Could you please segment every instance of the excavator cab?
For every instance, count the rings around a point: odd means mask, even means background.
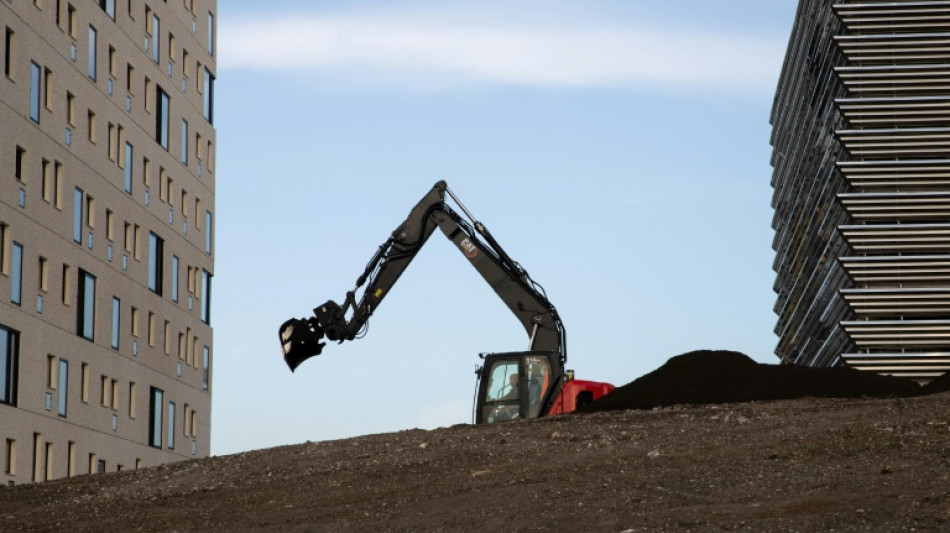
[[[498,422],[522,418],[537,418],[546,412],[546,405],[550,403],[552,392],[563,377],[553,375],[552,368],[560,368],[556,353],[547,351],[529,351],[482,355],[485,363],[478,371],[478,390],[475,408],[475,420],[477,424]]]

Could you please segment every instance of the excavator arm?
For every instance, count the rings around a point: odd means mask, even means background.
[[[542,287],[533,281],[526,271],[505,252],[484,225],[474,219],[444,182],[440,180],[414,207],[407,218],[377,250],[358,279],[353,290],[347,292],[342,305],[330,300],[314,309],[314,314],[311,318],[287,320],[279,330],[285,361],[292,371],[305,360],[321,353],[325,344],[324,339],[341,343],[358,338],[372,315],[434,231],[438,227],[456,246],[520,321],[530,339],[529,350],[555,354],[555,374],[561,374],[566,360],[565,331],[556,309],[547,298]],[[461,215],[446,202],[447,194],[466,216]]]

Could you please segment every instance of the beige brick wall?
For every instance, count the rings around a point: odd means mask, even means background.
[[[216,1],[116,0],[114,21],[96,1],[0,0],[0,46],[6,74],[0,74],[0,224],[4,225],[3,264],[0,274],[0,326],[19,332],[19,368],[15,406],[0,403],[0,483],[21,482],[85,473],[103,459],[108,471],[209,455],[212,384],[204,388],[203,350],[207,346],[213,364],[212,328],[202,320],[201,272],[213,273],[214,241],[204,217],[214,214],[214,127],[205,117],[204,68],[215,74],[215,59],[207,48],[209,12],[216,14]],[[78,335],[80,269],[96,277],[93,342]],[[149,446],[150,387],[164,390],[161,449]],[[163,239],[161,296],[149,290],[149,232]],[[167,152],[156,140],[159,86],[169,95]],[[60,359],[68,361],[67,416],[58,416],[60,389],[57,374]],[[39,123],[31,118],[31,63],[39,66]],[[16,281],[10,259],[14,242],[23,246],[22,275]],[[95,28],[96,80],[88,77],[90,27]],[[118,349],[112,346],[113,298],[119,298]],[[173,301],[173,256],[178,258],[178,301]],[[75,226],[76,188],[82,189],[80,227]],[[187,163],[182,162],[182,120],[187,121]],[[15,280],[23,292],[19,306],[10,300]],[[168,402],[175,403],[174,427],[169,427]],[[20,180],[16,175],[18,148],[22,152]],[[151,60],[156,41],[159,45],[159,63]],[[131,192],[126,191],[126,169],[131,173]],[[132,159],[125,158],[125,143],[132,145]],[[161,20],[156,36],[151,17]],[[174,449],[168,449],[169,431],[174,437]],[[109,392],[103,404],[103,382]],[[84,388],[83,366],[88,374]]]

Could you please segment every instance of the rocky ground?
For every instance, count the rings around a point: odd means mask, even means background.
[[[336,441],[301,444],[157,467],[0,489],[0,531],[217,531],[272,530],[327,531],[655,531],[659,530],[846,531],[949,530],[950,518],[950,392],[903,398],[814,398],[605,411],[476,427],[464,425],[432,431],[415,430]]]

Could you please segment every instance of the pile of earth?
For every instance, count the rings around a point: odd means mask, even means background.
[[[852,398],[871,397],[876,398],[917,396],[950,390],[950,377],[945,375],[923,387],[909,379],[883,375],[842,366],[817,368],[794,365],[771,365],[758,363],[742,353],[724,350],[701,350],[686,353],[672,358],[658,369],[616,389],[599,400],[583,408],[585,412],[631,409],[643,409],[684,404],[694,405],[782,400],[808,397],[831,398]]]

